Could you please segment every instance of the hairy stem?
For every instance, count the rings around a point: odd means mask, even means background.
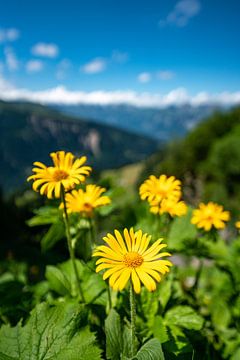
[[[69,220],[67,211],[65,195],[65,191],[63,186],[61,183],[61,201],[62,199],[64,213],[63,216],[65,227],[67,240],[68,248],[74,271],[79,294],[82,302],[86,302],[85,301],[78,272],[76,262],[75,256],[74,249],[72,245],[72,240],[70,231]]]
[[[136,353],[136,326],[135,321],[136,323],[136,306],[135,295],[133,287],[132,281],[130,281],[130,308],[131,326],[131,356],[134,357]]]

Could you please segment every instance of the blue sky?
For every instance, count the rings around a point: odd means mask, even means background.
[[[28,94],[59,88],[73,93],[80,92],[88,94],[95,91],[107,92],[133,92],[137,94],[161,94],[166,96],[173,93],[175,97],[185,92],[190,96],[196,96],[200,93],[215,94],[230,93],[240,100],[240,65],[239,24],[240,0],[221,1],[217,0],[150,0],[146,1],[106,0],[64,0],[58,1],[9,0],[1,5],[0,22],[0,96],[10,90],[16,94]]]

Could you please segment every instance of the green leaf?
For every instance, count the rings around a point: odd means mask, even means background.
[[[48,231],[47,232],[44,236],[41,241],[41,247],[43,251],[46,251],[50,249],[59,241],[65,236],[65,229],[63,221],[59,219],[59,220],[52,224]]]
[[[92,303],[100,305],[106,305],[107,300],[106,289],[106,285],[101,276],[101,275],[95,273],[95,269],[91,269],[92,264],[88,262],[87,266],[83,266],[79,260],[75,260],[79,276],[82,281],[82,286],[85,299],[87,303]],[[75,274],[73,268],[71,260],[69,260],[57,266],[47,266],[46,277],[49,282],[49,287],[60,295],[65,295],[76,296],[78,291]]]
[[[32,227],[41,225],[45,225],[54,223],[59,217],[59,211],[57,208],[53,207],[45,206],[46,207],[42,207],[34,211],[36,215],[27,221],[28,226]]]
[[[187,328],[185,329],[199,330],[202,328],[203,324],[204,321],[202,317],[195,312],[191,307],[187,306],[175,306],[168,311],[165,316],[165,320],[166,324],[167,325],[171,327],[176,325],[180,327]]]
[[[0,330],[0,349],[1,359],[8,360],[24,360],[28,359],[35,360],[78,360],[101,359],[100,350],[95,343],[95,336],[91,333],[86,325],[86,312],[83,306],[71,303],[64,303],[57,306],[51,307],[48,304],[44,303],[37,306],[32,312],[27,324],[22,326],[20,322],[17,326],[12,328],[7,325],[2,326]]]
[[[143,310],[143,314],[149,327],[152,327],[154,322],[155,316],[157,313],[159,305],[159,292],[158,290],[154,292],[150,293],[146,288],[143,288],[140,295],[142,310]]]
[[[57,292],[58,294],[63,295],[71,294],[71,284],[69,280],[65,274],[58,268],[54,266],[49,265],[46,269],[46,277],[50,285],[50,288]]]
[[[169,328],[169,341],[164,344],[164,348],[166,349],[168,353],[174,354],[177,356],[181,354],[182,355],[188,353],[192,353],[193,349],[188,339],[180,327],[173,325]]]
[[[164,356],[162,349],[161,344],[158,339],[151,339],[142,346],[138,352],[136,356],[136,359],[141,360],[163,360],[165,359]]]
[[[125,356],[126,360],[127,359],[131,358],[131,344],[130,340],[131,336],[131,330],[129,326],[125,325],[123,329],[123,347],[122,356],[123,360]]]
[[[239,360],[240,358],[240,348],[238,348],[231,358],[231,360]]]
[[[106,353],[107,359],[115,360],[119,360],[122,352],[123,350],[123,341],[121,323],[119,314],[113,309],[111,309],[109,314],[105,321],[106,344]]]
[[[155,318],[153,328],[153,333],[154,337],[158,339],[161,343],[165,343],[169,338],[167,333],[167,329],[165,325],[164,324],[163,319],[161,316],[157,315]]]
[[[173,282],[172,279],[172,274],[170,274],[163,280],[165,281],[160,282],[159,286],[158,287],[159,300],[162,306],[163,310],[164,310],[171,296],[172,292],[172,286]]]
[[[227,328],[231,320],[231,312],[229,308],[228,309],[228,305],[226,302],[219,299],[215,301],[211,308],[212,321],[215,327],[219,329],[222,329]]]
[[[191,209],[189,209],[187,214],[184,216],[179,217],[174,219],[173,223],[172,223],[168,237],[168,246],[172,249],[180,250],[184,248],[184,242],[185,240],[194,239],[197,235],[197,231],[196,227],[192,224],[191,223],[191,219],[192,213]]]

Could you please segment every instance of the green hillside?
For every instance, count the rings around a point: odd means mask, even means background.
[[[157,149],[159,143],[147,137],[130,133],[110,126],[98,124],[84,119],[79,119],[64,115],[56,111],[40,105],[24,103],[12,103],[0,102],[0,165],[1,169],[0,180],[0,185],[5,191],[14,190],[25,183],[26,176],[30,174],[32,163],[36,161],[48,162],[48,153],[62,149],[67,151],[71,151],[78,156],[84,154],[88,156],[88,164],[94,164],[96,171],[111,168],[117,168],[124,165],[143,160]]]
[[[213,200],[225,204],[229,207],[236,210],[240,208],[239,202],[240,198],[240,108],[236,108],[228,112],[217,112],[201,123],[182,140],[172,142],[163,150],[158,152],[152,156],[146,161],[144,169],[141,175],[141,181],[150,173],[156,174],[165,173],[170,175],[174,175],[182,180],[185,186],[185,196],[187,200],[193,203],[198,202],[200,198],[204,201]]]

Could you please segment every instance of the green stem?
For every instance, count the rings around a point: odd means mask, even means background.
[[[135,321],[136,323],[136,306],[135,295],[133,287],[132,281],[130,281],[130,308],[131,326],[131,356],[134,357],[136,353],[136,326]]]
[[[199,266],[196,273],[196,276],[194,284],[192,290],[197,290],[198,288],[200,278],[203,268],[204,262],[202,258],[199,259],[200,263],[199,261]]]
[[[78,272],[76,262],[75,256],[74,249],[72,245],[72,240],[70,232],[69,220],[67,210],[65,196],[65,191],[63,186],[61,183],[61,197],[63,205],[64,212],[63,216],[65,227],[67,240],[68,248],[73,267],[74,273],[75,273],[76,281],[80,297],[82,302],[85,302],[85,298],[84,297]]]
[[[91,218],[89,218],[90,231],[91,241],[91,242],[92,247],[95,243],[95,229],[94,220]]]
[[[109,285],[107,285],[107,289],[109,304],[109,310],[111,310],[112,306],[112,305],[111,290]]]

